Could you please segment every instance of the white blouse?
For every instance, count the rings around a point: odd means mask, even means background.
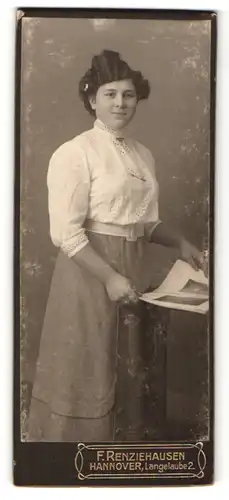
[[[79,135],[62,145],[55,151],[50,160],[47,179],[51,238],[54,245],[60,247],[70,258],[88,243],[87,235],[83,226],[86,219],[112,224],[126,225],[139,223],[144,224],[152,230],[159,223],[158,206],[158,196],[159,192],[155,174],[154,160],[150,151],[140,143],[130,138],[119,138],[116,133],[107,129],[100,121],[96,120],[93,128]]]

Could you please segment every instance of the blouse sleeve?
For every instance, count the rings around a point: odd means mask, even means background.
[[[155,162],[154,158],[152,154],[149,150],[147,150],[148,154],[148,164],[155,183],[157,194],[155,201],[152,208],[151,215],[151,221],[145,224],[145,234],[148,241],[150,241],[152,233],[161,222],[159,215],[159,187],[156,176]]]
[[[88,211],[88,205],[90,186],[90,177],[83,153],[75,144],[68,142],[59,147],[50,160],[47,179],[48,191],[49,220],[50,222],[50,234],[53,244],[59,247],[70,257],[83,248],[88,242],[83,225],[85,219]]]

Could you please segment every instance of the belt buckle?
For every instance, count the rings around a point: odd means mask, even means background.
[[[133,224],[133,226],[128,228],[128,233],[127,238],[126,236],[127,241],[136,241],[137,239],[137,232],[135,227]]]

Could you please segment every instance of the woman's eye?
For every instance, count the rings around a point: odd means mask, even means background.
[[[132,99],[136,97],[136,95],[135,94],[131,92],[127,92],[127,93],[122,94],[122,97],[125,99]],[[106,92],[105,96],[110,98],[114,98],[116,97],[116,93],[114,92]]]
[[[135,98],[136,97],[134,93],[128,93],[124,96],[127,98]]]

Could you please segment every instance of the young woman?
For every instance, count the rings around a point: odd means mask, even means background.
[[[53,243],[60,248],[53,276],[42,333],[29,419],[29,440],[38,441],[93,441],[112,440],[112,410],[114,406],[116,383],[116,307],[122,301],[137,302],[139,293],[143,291],[142,274],[146,241],[179,248],[181,257],[197,268],[201,263],[201,253],[183,238],[168,230],[159,219],[158,208],[158,185],[156,180],[154,161],[151,153],[145,146],[126,136],[125,127],[134,117],[139,101],[147,99],[150,91],[149,84],[139,71],[132,70],[116,52],[106,50],[93,58],[91,67],[80,81],[79,92],[86,109],[95,119],[93,127],[59,147],[50,160],[48,175],[50,232]]]

